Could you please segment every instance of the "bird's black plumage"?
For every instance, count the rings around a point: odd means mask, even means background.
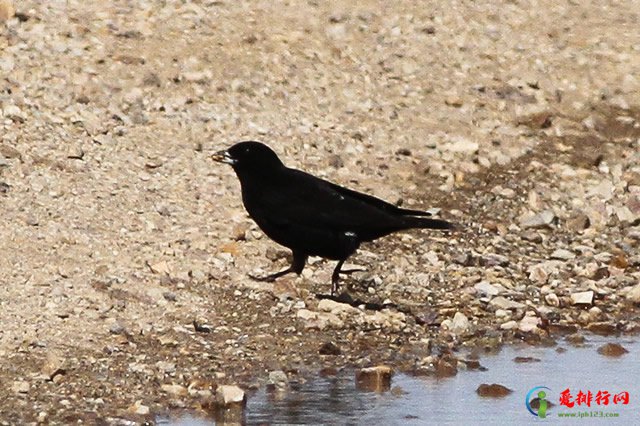
[[[371,241],[394,232],[412,228],[453,229],[455,225],[444,220],[427,217],[430,213],[417,210],[403,209],[375,197],[348,189],[295,169],[287,168],[270,147],[258,142],[248,141],[237,143],[227,150],[216,153],[212,158],[217,161],[230,164],[240,180],[244,206],[251,217],[266,234],[276,242],[291,249],[293,253],[293,263],[288,269],[259,279],[270,281],[289,272],[301,273],[309,256],[318,256],[339,261],[332,275],[332,295],[337,291],[340,270],[345,260],[354,253],[362,242]]]

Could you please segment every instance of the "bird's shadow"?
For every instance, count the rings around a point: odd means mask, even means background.
[[[350,305],[354,307],[364,306],[365,309],[370,310],[379,311],[391,308],[396,309],[399,307],[392,303],[381,303],[365,301],[361,299],[353,298],[348,292],[344,291],[338,295],[324,294],[315,294],[316,298],[321,300],[326,299],[332,300],[336,302]]]

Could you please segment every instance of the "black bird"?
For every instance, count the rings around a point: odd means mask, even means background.
[[[279,277],[292,272],[300,275],[309,255],[318,256],[338,261],[332,275],[332,296],[337,292],[341,268],[346,259],[356,251],[362,242],[371,241],[394,232],[412,228],[453,229],[455,225],[444,220],[428,218],[431,214],[427,212],[400,208],[375,197],[348,189],[296,169],[287,168],[272,149],[261,143],[253,141],[236,143],[231,148],[215,153],[212,159],[232,166],[240,181],[244,206],[249,214],[267,236],[276,242],[292,250],[293,260],[289,268],[265,277],[251,277],[263,281],[272,281]]]

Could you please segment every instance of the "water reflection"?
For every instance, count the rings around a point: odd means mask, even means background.
[[[293,383],[286,393],[270,392],[263,388],[250,397],[247,407],[246,418],[248,424],[377,424],[394,425],[434,423],[439,424],[483,424],[528,423],[534,421],[575,422],[579,420],[558,418],[559,412],[614,412],[619,414],[619,418],[581,418],[579,424],[640,424],[640,357],[640,346],[635,339],[617,339],[630,352],[619,358],[605,357],[597,353],[597,348],[610,340],[600,336],[588,336],[585,348],[576,348],[562,343],[567,351],[527,346],[506,346],[497,354],[481,357],[480,361],[487,371],[461,371],[455,377],[439,380],[428,377],[412,377],[399,373],[393,377],[392,391],[381,394],[356,390],[353,372],[339,374],[332,377],[322,377],[299,384]],[[526,410],[525,397],[528,391],[537,386],[548,386],[550,406],[546,420],[534,417]],[[569,388],[574,397],[580,391],[592,391],[594,398],[591,407],[575,407],[571,409],[558,404],[559,394]],[[514,392],[501,399],[479,397],[475,391],[481,383],[500,383]],[[595,394],[601,390],[612,394],[628,391],[631,399],[628,405],[596,405]],[[184,418],[164,422],[164,424],[197,426],[205,424],[200,419]],[[515,357],[536,357],[540,362],[514,362]]]

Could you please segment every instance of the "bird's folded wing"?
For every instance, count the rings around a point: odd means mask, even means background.
[[[262,202],[263,214],[270,216],[270,220],[275,223],[310,226],[311,227],[326,227],[336,230],[356,232],[361,229],[382,228],[391,225],[402,217],[408,214],[417,215],[429,215],[425,212],[416,212],[399,208],[378,198],[354,191],[315,177],[302,171],[290,170],[292,173],[287,185],[282,185],[277,193],[264,194]]]
[[[418,210],[406,209],[401,208],[378,198],[367,194],[358,192],[338,185],[330,182],[327,182],[337,193],[354,198],[370,205],[386,211],[391,214],[398,215],[425,216],[433,216],[430,212]]]

